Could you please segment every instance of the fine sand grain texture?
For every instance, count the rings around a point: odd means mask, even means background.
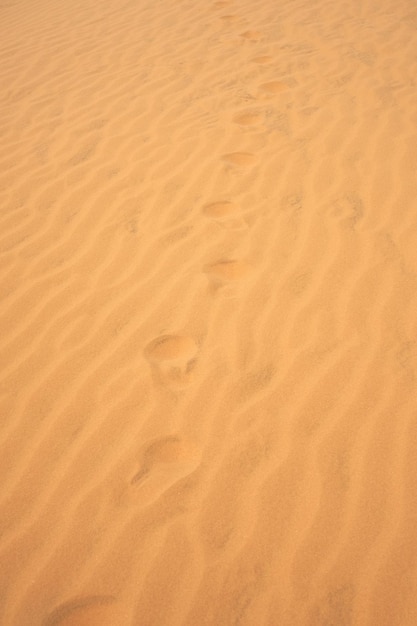
[[[128,0],[4,0],[0,8],[0,626],[417,626],[417,12],[414,0]]]

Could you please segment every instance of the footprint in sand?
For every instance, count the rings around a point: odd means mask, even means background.
[[[259,88],[262,92],[269,95],[273,95],[281,93],[289,88],[287,84],[280,81],[270,81],[260,85]]]
[[[233,117],[233,122],[239,125],[246,126],[255,126],[260,124],[263,120],[263,116],[257,113],[249,112],[244,112],[238,114]]]
[[[261,32],[253,30],[249,30],[240,34],[240,37],[248,41],[255,42],[256,42],[262,39],[263,35]]]
[[[207,275],[211,288],[215,291],[226,288],[229,292],[238,283],[246,278],[250,273],[251,269],[251,265],[245,261],[237,260],[220,260],[218,262],[205,266],[204,271]]]
[[[272,63],[273,59],[273,57],[268,55],[261,55],[263,56],[258,56],[251,59],[252,62],[261,65],[263,65]]]
[[[237,22],[241,20],[240,19],[239,16],[233,15],[224,15],[219,18],[226,24],[232,24]]]
[[[228,6],[232,3],[231,2],[230,0],[219,0],[215,2],[214,3],[213,7],[217,9],[220,9]]]
[[[188,384],[191,380],[195,364],[195,358],[197,354],[198,348],[197,344],[191,337],[178,335],[162,335],[154,340],[146,346],[144,353],[150,364],[156,377],[160,382],[172,385],[181,386]]]
[[[197,448],[194,444],[184,441],[181,437],[174,435],[159,438],[146,446],[143,452],[139,470],[131,480],[131,485],[138,485],[145,482],[151,471],[160,465],[166,466],[176,464],[193,464],[199,457]],[[174,468],[170,467],[170,471]]]
[[[120,624],[128,623],[126,616],[120,606],[116,604],[114,596],[88,596],[74,599],[57,607],[44,621],[42,626],[113,626]]]
[[[221,157],[223,161],[235,166],[242,167],[248,167],[254,165],[256,161],[256,158],[254,154],[249,152],[234,152],[225,154]]]
[[[203,208],[203,213],[209,218],[215,221],[220,225],[228,229],[237,230],[247,228],[247,223],[240,215],[240,208],[234,203],[230,201],[220,201],[207,204]]]
[[[194,471],[200,462],[201,456],[200,451],[194,443],[187,441],[176,435],[172,435],[158,438],[144,448],[140,462],[139,469],[130,481],[140,499],[142,505],[150,503],[159,497],[176,482]]]

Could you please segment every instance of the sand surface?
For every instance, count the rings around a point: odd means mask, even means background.
[[[0,13],[0,626],[416,626],[417,616],[417,10],[414,0],[105,0],[3,0]]]

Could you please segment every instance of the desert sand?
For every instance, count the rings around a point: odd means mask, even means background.
[[[414,0],[175,0],[62,0],[5,0],[0,6],[0,197],[0,625],[10,626],[416,626],[417,620],[417,11]]]

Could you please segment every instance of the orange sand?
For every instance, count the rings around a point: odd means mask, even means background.
[[[417,49],[415,0],[221,0],[95,1],[6,0],[0,7],[0,284],[0,625],[10,626],[415,626],[417,622]]]

